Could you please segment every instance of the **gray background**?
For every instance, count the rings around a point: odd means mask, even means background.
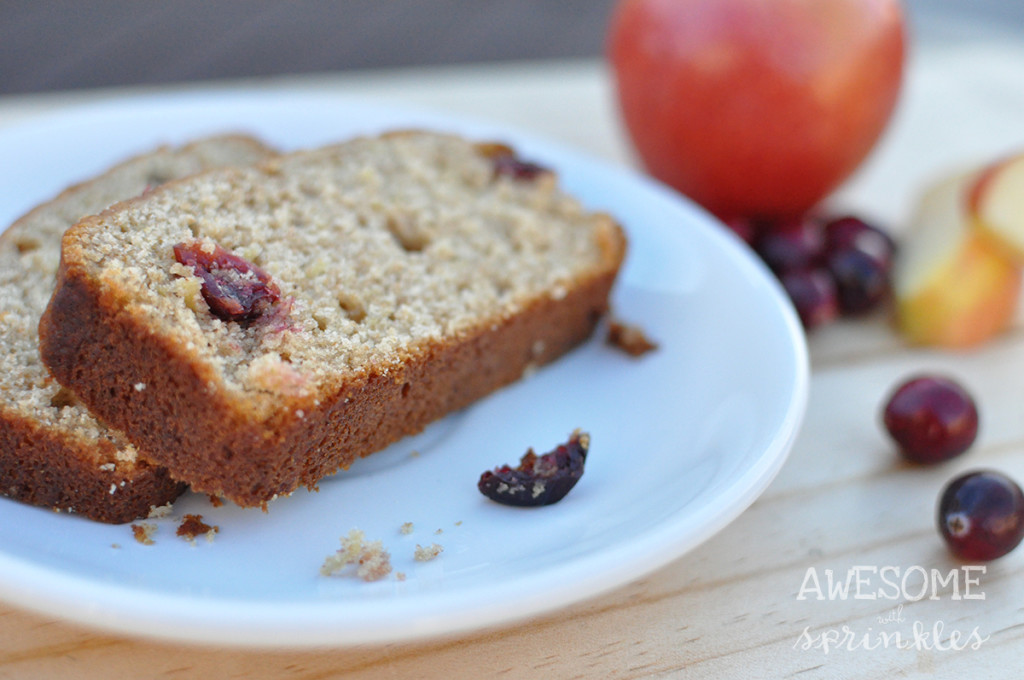
[[[199,80],[431,64],[595,56],[602,54],[604,36],[614,0],[293,0],[110,0],[96,1],[0,0],[0,94],[136,84],[168,83]],[[911,28],[918,39],[936,41],[1001,38],[1024,41],[1024,3],[1019,0],[907,0]]]

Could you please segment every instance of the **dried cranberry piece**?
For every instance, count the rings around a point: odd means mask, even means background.
[[[197,276],[202,279],[201,293],[213,314],[223,320],[244,323],[250,322],[268,313],[280,298],[280,290],[267,273],[256,265],[234,254],[215,244],[211,251],[200,240],[187,243],[179,243],[173,247],[175,258],[179,263],[191,267]]]
[[[542,174],[550,172],[548,168],[535,163],[523,160],[518,156],[513,148],[505,144],[496,142],[486,142],[476,144],[476,150],[491,161],[495,177],[506,176],[516,180],[530,181]]]
[[[584,465],[589,447],[589,435],[578,430],[573,433],[568,441],[548,453],[538,456],[531,448],[523,455],[517,468],[504,465],[482,474],[478,483],[479,490],[490,499],[506,505],[521,507],[531,507],[549,505],[558,502],[573,488],[584,472]]]
[[[499,155],[493,159],[495,174],[497,176],[507,176],[517,180],[529,181],[534,179],[544,173],[548,172],[548,169],[538,164],[531,162],[522,160],[513,155]]]

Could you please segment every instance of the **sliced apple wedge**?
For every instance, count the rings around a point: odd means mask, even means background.
[[[969,204],[970,194],[979,177],[976,172],[951,177],[930,187],[921,198],[903,240],[894,270],[893,283],[898,328],[911,342],[958,349],[975,346],[1004,330],[1014,318],[1021,285],[1020,266],[986,235],[974,227]]]
[[[991,164],[977,175],[969,192],[968,199],[969,210],[975,221],[975,226],[983,231],[1020,263],[1024,263],[1024,154],[1018,154]]]

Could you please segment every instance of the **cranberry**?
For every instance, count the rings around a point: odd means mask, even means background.
[[[778,275],[793,271],[812,267],[818,264],[823,252],[824,242],[820,222],[807,216],[769,224],[760,225],[754,244],[755,250],[766,264]]]
[[[193,242],[176,244],[173,249],[176,260],[183,265],[190,266],[198,277],[202,279],[201,293],[213,314],[223,320],[244,323],[250,322],[266,314],[280,298],[280,291],[267,273],[254,264],[216,245],[211,250],[198,240]]]
[[[513,179],[526,181],[534,179],[540,175],[549,172],[549,169],[538,164],[520,159],[513,148],[500,142],[486,142],[476,144],[477,151],[491,160],[495,176],[506,176]]]
[[[875,258],[886,268],[890,268],[895,254],[895,244],[891,237],[882,230],[856,217],[848,216],[831,220],[824,225],[824,250],[828,255],[842,251],[853,250],[860,251]]]
[[[492,160],[496,176],[507,176],[517,180],[521,180],[525,181],[532,180],[544,173],[549,172],[547,168],[535,163],[522,160],[512,154],[504,154],[495,156]]]
[[[826,266],[835,283],[840,311],[845,315],[853,315],[867,312],[875,308],[888,296],[890,289],[890,268],[882,261],[859,249],[851,248],[836,251],[830,254],[826,261]]]
[[[583,474],[585,461],[589,447],[589,435],[576,430],[571,436],[568,442],[551,451],[538,457],[531,448],[521,459],[519,466],[515,468],[505,465],[483,473],[478,481],[478,489],[487,497],[502,504],[521,507],[549,505],[558,502],[572,489]]]
[[[819,269],[807,269],[788,272],[781,275],[780,282],[794,305],[804,328],[810,330],[825,324],[839,317],[839,306],[834,282],[826,271]]]
[[[1002,557],[1014,549],[1024,538],[1024,494],[1018,484],[1003,474],[992,471],[975,471],[958,477],[948,484],[941,496],[938,508],[938,522],[940,531],[951,551],[964,560],[985,561]]]
[[[896,245],[886,233],[856,217],[843,217],[827,222],[824,226],[824,251],[826,265],[836,282],[841,311],[846,315],[860,314],[873,309],[888,296],[891,286],[891,273]]]
[[[898,445],[903,456],[912,461],[922,463],[936,463],[950,459],[966,451],[974,442],[978,432],[979,418],[974,400],[966,390],[951,379],[935,376],[922,376],[910,380],[898,387],[885,405],[883,416],[885,427]]]

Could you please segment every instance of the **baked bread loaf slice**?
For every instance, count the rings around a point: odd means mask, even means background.
[[[270,151],[258,141],[244,136],[217,136],[177,148],[161,148],[126,161],[93,179],[72,187],[19,219],[0,236],[0,454],[0,494],[28,503],[74,513],[103,522],[119,523],[146,516],[152,507],[168,503],[185,489],[164,470],[140,459],[135,448],[120,434],[101,424],[48,374],[39,357],[37,325],[53,290],[60,254],[60,241],[64,231],[82,217],[100,211],[114,203],[167,180],[231,163],[248,163],[267,157]]]
[[[516,158],[510,148],[432,132],[402,131],[283,156],[250,167],[221,170],[175,182],[80,222],[65,235],[58,285],[41,324],[41,353],[52,374],[151,458],[198,491],[224,496],[243,506],[260,505],[301,485],[314,488],[320,479],[519,378],[526,370],[554,359],[588,337],[604,311],[625,250],[625,235],[608,215],[591,213],[557,188],[555,174]]]

